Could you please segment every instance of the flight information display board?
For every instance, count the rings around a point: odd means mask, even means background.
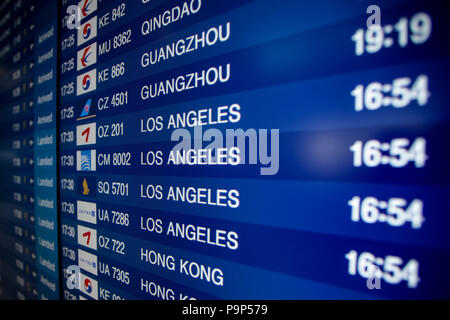
[[[444,1],[400,0],[367,1],[170,0],[4,0],[0,7],[0,299],[130,300],[261,299],[450,299],[450,203],[450,153],[446,145],[450,132],[448,76],[450,69],[448,2]]]
[[[60,145],[61,239],[62,262],[68,282],[63,284],[65,299],[175,299],[448,298],[450,258],[449,245],[449,152],[445,145],[449,132],[448,90],[449,50],[446,31],[450,28],[444,1],[380,1],[381,24],[368,26],[367,1],[268,1],[264,0],[106,1],[65,1],[61,14],[66,16],[70,5],[78,5],[82,14],[79,28],[70,28],[68,18],[62,20],[60,43]],[[80,267],[79,290],[69,289],[74,266]]]
[[[13,0],[2,1],[0,8],[0,97],[1,101],[0,116],[0,299],[56,299],[60,298],[59,281],[58,239],[57,198],[58,183],[57,176],[57,78],[57,1]]]

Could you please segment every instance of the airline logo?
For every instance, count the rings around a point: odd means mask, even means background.
[[[79,71],[96,63],[97,61],[97,42],[94,43],[82,49],[77,52],[77,71]]]
[[[98,275],[98,265],[97,256],[80,249],[78,249],[78,266],[82,269],[94,275]]]
[[[97,36],[97,16],[95,16],[87,21],[87,22],[83,23],[78,30],[77,39],[77,46],[79,46],[89,41]]]
[[[78,200],[77,203],[77,219],[85,222],[95,224],[97,223],[96,214],[97,210],[96,203],[87,202]]]
[[[91,91],[96,90],[96,83],[97,85],[96,76],[96,69],[94,69],[78,76],[77,77],[77,96],[84,94]]]
[[[96,196],[96,194],[97,182],[96,177],[90,176],[77,176],[77,191],[78,195],[85,196]]]
[[[79,118],[77,118],[77,121],[86,119],[91,118],[97,116],[94,114],[90,115],[92,101],[93,100],[89,98],[86,102],[82,109],[81,113]]]
[[[76,156],[77,154],[77,171],[96,171],[96,150],[78,150]]]
[[[86,179],[84,179],[82,184],[83,190],[83,195],[89,195],[90,191],[88,184]]]
[[[85,275],[80,273],[80,288],[81,292],[92,298],[96,300],[98,300],[98,282],[95,280]]]
[[[85,18],[86,17],[97,10],[98,5],[97,4],[97,0],[81,0],[80,2],[79,0],[78,6],[81,13],[81,19]]]
[[[78,240],[78,244],[89,248],[95,250],[97,250],[97,230],[79,225],[77,227]]]
[[[78,125],[76,128],[76,145],[79,146],[95,144],[96,142],[96,122],[82,125]]]

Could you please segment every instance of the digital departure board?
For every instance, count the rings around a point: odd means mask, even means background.
[[[1,67],[0,82],[1,107],[0,112],[0,169],[0,299],[58,299],[60,295],[59,282],[57,195],[58,184],[57,175],[57,91],[57,34],[58,26],[55,2],[29,1],[3,1],[0,7],[0,63]]]
[[[450,265],[450,175],[447,139],[450,135],[449,84],[450,60],[448,5],[446,1],[364,1],[172,0],[72,0],[39,2],[8,1],[0,8],[1,110],[1,214],[0,297],[82,300],[150,300],[450,299]]]

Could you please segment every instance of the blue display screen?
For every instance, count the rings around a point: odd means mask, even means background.
[[[0,92],[2,96],[0,139],[1,164],[0,229],[0,286],[5,297],[81,300],[296,299],[449,299],[450,276],[449,157],[446,142],[450,134],[448,77],[450,66],[448,4],[444,1],[345,1],[187,0],[181,1],[145,0],[135,1],[69,0],[58,3],[49,0],[46,16],[31,15],[38,31],[27,35],[35,45],[31,57],[15,61],[13,12],[18,2],[11,1],[0,9],[0,30],[11,28],[10,34],[0,33],[0,58],[5,69]],[[9,271],[28,281],[37,294],[28,295],[19,280],[2,276]],[[35,277],[18,268],[17,259],[37,269]],[[17,244],[28,246],[34,260],[14,249]],[[18,211],[34,216],[35,223],[18,217]],[[16,74],[31,62],[35,64],[32,72]],[[25,93],[15,92],[30,81],[34,86]],[[24,186],[23,179],[34,178],[34,186]],[[18,228],[37,239],[21,236]],[[3,37],[13,46],[8,52]],[[18,1],[32,6],[36,1]],[[21,127],[29,119],[34,125]]]

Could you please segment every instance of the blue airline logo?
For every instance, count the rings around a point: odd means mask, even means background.
[[[77,171],[96,171],[96,150],[78,150],[77,153]]]

